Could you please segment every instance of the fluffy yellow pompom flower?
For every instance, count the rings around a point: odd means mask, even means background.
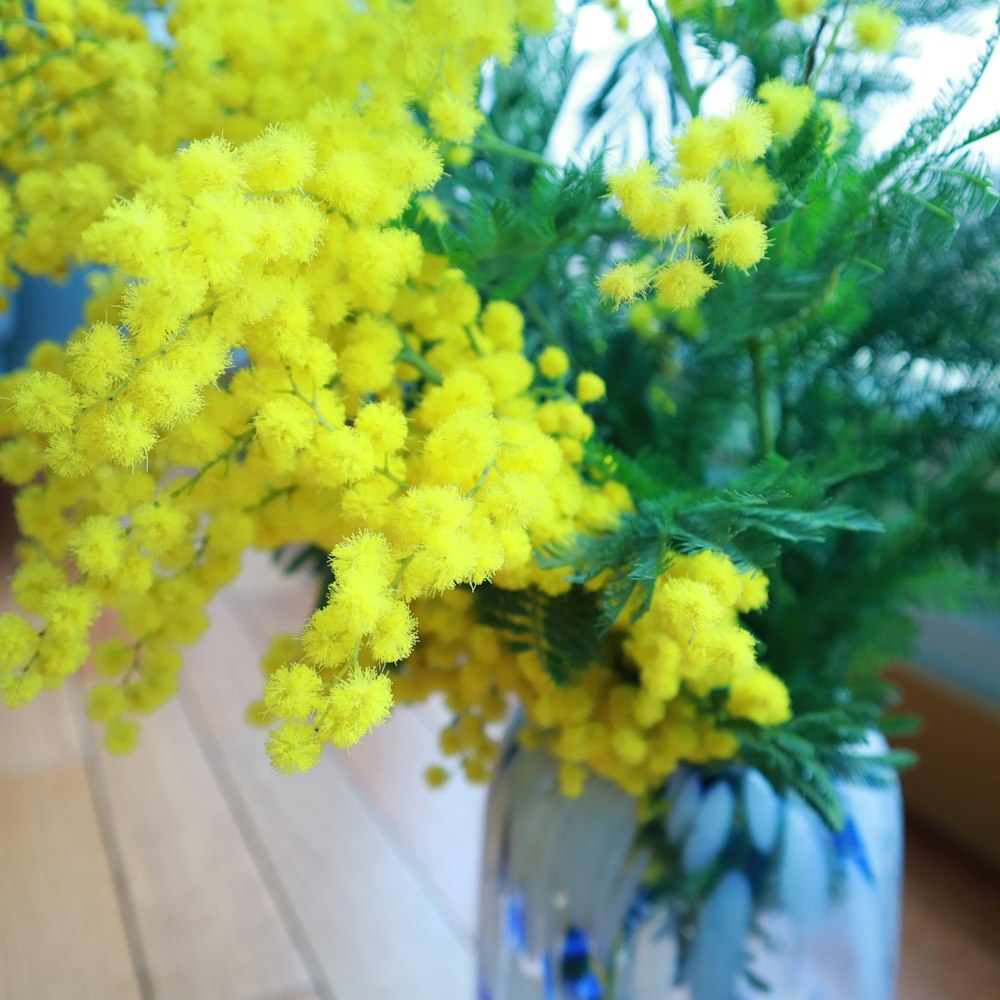
[[[653,195],[660,180],[660,174],[656,167],[648,160],[640,160],[635,165],[608,178],[608,188],[621,202],[623,215],[628,218],[640,211]]]
[[[82,403],[70,383],[60,375],[49,372],[32,372],[18,381],[15,386],[13,399],[16,412],[29,430],[45,433],[50,433],[71,427]]]
[[[762,84],[758,89],[758,96],[765,104],[773,122],[774,134],[778,139],[787,140],[793,137],[801,127],[816,101],[816,94],[806,85],[794,85],[782,79],[772,79]]]
[[[773,674],[763,668],[758,668],[731,682],[729,696],[726,706],[727,711],[735,717],[748,719],[760,725],[769,726],[780,724],[791,717],[791,710],[789,694],[783,682]]]
[[[703,262],[697,259],[685,259],[668,265],[656,275],[655,284],[658,299],[673,309],[687,309],[698,303],[716,283],[706,270]]]
[[[598,288],[602,296],[618,305],[631,303],[648,289],[650,278],[650,268],[645,264],[627,261],[620,263],[602,275],[598,281]]]
[[[456,481],[464,484],[479,479],[496,457],[501,441],[500,425],[495,418],[472,409],[458,410],[448,417],[429,434],[424,445],[424,457],[430,481],[443,484]]]
[[[897,44],[902,24],[901,18],[892,11],[876,3],[865,3],[852,10],[851,20],[856,44],[861,48],[880,53],[890,53]]]
[[[511,303],[500,300],[496,300],[489,303],[481,315],[482,333],[500,350],[520,351],[523,346],[523,337],[524,319],[520,311]]]
[[[471,100],[463,100],[447,90],[441,89],[431,99],[428,106],[428,112],[436,132],[444,138],[456,143],[466,143],[471,141],[483,119],[481,111]]]
[[[45,465],[45,455],[36,444],[26,439],[8,441],[0,446],[0,479],[16,486],[22,486],[29,483]]]
[[[83,430],[80,436],[87,442],[91,443],[96,452],[122,468],[130,469],[145,460],[150,450],[157,443],[157,436],[142,415],[131,403],[122,402],[97,417],[92,427]]]
[[[0,674],[6,671],[12,671],[22,666],[29,658],[37,645],[38,637],[36,630],[24,619],[11,613],[2,613],[0,617]]]
[[[658,584],[658,594],[662,611],[677,630],[682,641],[690,641],[694,633],[718,623],[723,617],[723,608],[713,588],[701,582],[683,577],[665,577]]]
[[[778,8],[784,17],[795,21],[799,21],[814,13],[826,4],[827,0],[778,0]]]
[[[388,541],[384,535],[373,531],[361,531],[337,544],[330,553],[329,563],[336,579],[341,585],[353,578],[380,586],[386,586],[395,572],[397,562]]]
[[[716,263],[723,267],[733,267],[746,271],[760,262],[766,255],[768,244],[767,230],[761,222],[751,216],[746,215],[735,217],[719,226],[712,238],[712,256]]]
[[[577,377],[576,395],[579,402],[585,404],[596,402],[604,398],[606,394],[606,386],[604,380],[596,374],[591,372],[583,372]]]
[[[319,705],[323,686],[322,680],[317,672],[305,663],[292,663],[279,668],[268,677],[263,699],[265,708],[277,719],[286,720],[301,720],[313,713]]]
[[[237,154],[232,144],[221,136],[212,136],[206,139],[193,141],[180,152],[178,159],[178,180],[185,195],[191,197],[203,190],[243,186],[246,164]]]
[[[130,706],[125,692],[121,686],[114,684],[97,684],[88,691],[87,706],[87,714],[93,721],[107,723],[124,715]]]
[[[404,660],[413,650],[417,637],[417,622],[404,601],[393,601],[386,612],[378,620],[369,643],[369,647],[374,659],[382,663],[395,663]]]
[[[313,438],[317,424],[316,417],[308,407],[299,400],[289,397],[279,398],[268,401],[259,411],[255,420],[256,435],[265,448],[282,457],[294,455],[296,451],[306,446]]]
[[[760,220],[764,219],[771,208],[778,202],[780,190],[778,184],[772,179],[763,165],[755,164],[746,167],[731,167],[720,174],[719,181],[727,209],[734,215],[751,215]]]
[[[110,324],[101,322],[95,324],[84,334],[71,340],[66,349],[69,372],[73,381],[80,389],[97,394],[103,394],[115,383],[126,377],[132,369],[134,361],[126,342],[118,329]]]
[[[0,675],[0,700],[7,708],[18,708],[30,704],[43,690],[44,681],[38,670],[21,674],[14,674]]]
[[[112,754],[121,756],[132,752],[138,744],[140,733],[139,725],[133,720],[117,718],[109,721],[105,731],[104,744],[106,749]]]
[[[407,417],[399,406],[386,402],[376,402],[364,406],[358,413],[354,421],[354,428],[370,440],[377,455],[382,456],[393,455],[402,449],[406,442],[408,431]]]
[[[69,545],[81,570],[98,578],[109,579],[120,569],[125,555],[125,541],[119,522],[114,518],[103,515],[95,515],[88,518],[73,531],[69,538]]]
[[[450,772],[445,768],[439,765],[433,765],[425,769],[424,778],[428,785],[433,788],[439,788],[444,786],[450,779]]]
[[[322,741],[312,725],[301,722],[285,722],[272,730],[267,738],[266,749],[272,766],[281,773],[292,774],[308,770],[316,764],[322,751]]]
[[[736,605],[737,610],[743,613],[760,609],[766,606],[768,599],[769,580],[760,570],[741,574],[741,593]]]
[[[393,703],[392,684],[387,674],[358,668],[331,690],[320,724],[320,735],[338,747],[345,748],[354,745],[372,728],[382,724],[389,716]]]
[[[301,131],[271,125],[262,135],[241,147],[240,156],[247,184],[256,191],[281,191],[299,187],[311,176],[315,167],[316,149],[313,139]]]
[[[544,349],[538,357],[538,368],[546,378],[553,380],[561,378],[569,371],[570,362],[566,352],[556,346],[551,346]]]
[[[673,217],[673,231],[682,232],[687,237],[700,235],[713,232],[723,216],[717,187],[703,180],[693,179],[683,181],[669,192],[669,201]]]
[[[756,102],[744,99],[729,117],[722,119],[716,127],[718,145],[724,157],[732,162],[739,163],[758,159],[766,152],[773,135],[771,117],[763,106]]]
[[[674,217],[669,201],[669,189],[661,187],[659,171],[647,160],[642,160],[631,168],[608,178],[609,190],[621,201],[621,213],[638,233],[646,238],[662,240],[676,228]]]
[[[698,117],[689,122],[685,131],[673,140],[675,159],[680,176],[685,179],[704,179],[721,164],[724,158],[719,136],[717,120]]]
[[[160,502],[148,502],[138,506],[132,516],[132,535],[146,551],[157,557],[164,556],[179,544],[186,536],[188,528],[188,516],[168,501],[164,500]]]

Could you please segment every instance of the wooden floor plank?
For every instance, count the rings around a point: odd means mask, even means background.
[[[901,1000],[994,1000],[1000,982],[1000,955],[963,932],[962,927],[951,924],[943,910],[915,894],[906,898],[904,907],[902,956],[899,995]]]
[[[410,1000],[439,1000],[443,997],[462,998],[473,994],[470,942],[460,936],[357,789],[344,758],[330,752],[311,773],[293,777],[279,775],[270,768],[263,752],[263,733],[248,729],[242,717],[244,703],[259,695],[260,682],[256,667],[260,645],[230,642],[232,614],[222,600],[213,607],[213,627],[189,661],[191,702],[217,743],[225,780],[232,783],[288,897],[338,1000],[390,1000],[404,995]]]
[[[80,762],[81,756],[66,690],[43,691],[32,704],[13,710],[0,705],[0,776],[15,776],[62,768]]]
[[[423,872],[462,934],[471,937],[474,932],[480,846],[485,805],[485,790],[458,779],[441,789],[429,789],[422,777],[427,766],[441,762],[436,735],[451,716],[439,698],[418,706],[398,707],[387,724],[370,734],[343,757],[379,812]],[[250,552],[247,557],[244,572],[226,597],[226,603],[253,641],[263,647],[275,632],[296,630],[312,608],[316,587],[308,574],[286,575],[263,553]]]
[[[425,768],[442,760],[435,736],[408,707],[396,707],[390,721],[370,734],[345,755],[345,760],[372,801],[428,877],[433,889],[443,901],[451,919],[469,938],[475,934],[480,856],[485,814],[486,787],[471,785],[460,774],[442,788],[432,790],[422,778]]]
[[[912,817],[908,821],[906,835],[906,890],[908,900],[919,899],[932,908],[952,927],[960,929],[964,935],[977,941],[990,953],[1000,956],[1000,873],[986,867],[980,859],[945,841],[935,829]]]
[[[113,827],[155,997],[182,1000],[255,1000],[263,996],[279,996],[310,990],[312,983],[197,742],[180,704],[175,700],[144,721],[140,747],[126,758],[114,758],[100,751],[95,758],[106,790]]]
[[[265,648],[271,637],[278,632],[298,634],[307,618],[316,607],[317,597],[317,585],[315,578],[305,571],[287,574],[272,560],[269,554],[258,550],[249,550],[244,556],[242,573],[225,593],[226,604],[237,611],[241,626],[252,642],[261,649]]]
[[[78,764],[52,771],[30,773],[0,779],[0,948],[0,997],[22,1000],[136,1000],[141,996],[121,918],[112,875],[105,855],[84,767]]]

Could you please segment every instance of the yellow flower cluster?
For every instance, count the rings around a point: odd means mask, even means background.
[[[438,137],[467,142],[481,119],[476,104],[480,64],[491,56],[506,61],[514,52],[518,29],[547,31],[553,24],[553,0],[500,0],[485,5],[455,0],[369,0],[364,4],[324,0],[176,0],[167,11],[129,11],[113,0],[0,0],[0,259],[0,287],[16,283],[14,267],[36,274],[52,274],[87,256],[78,238],[116,196],[155,189],[164,161],[184,142],[217,134],[239,144],[257,136],[271,123],[300,121],[313,106],[327,105],[326,132],[340,132],[337,162],[321,162],[319,183],[337,190],[372,221],[399,213],[398,188],[382,189],[383,153],[405,171],[406,146],[393,154],[398,141],[422,133],[413,123],[412,106],[424,108]]]
[[[817,12],[826,5],[827,0],[777,0],[780,13],[786,18],[796,21],[801,21],[806,17]]]
[[[0,692],[8,704],[23,703],[78,670],[89,654],[89,630],[104,608],[113,610],[121,636],[98,643],[90,712],[107,725],[107,746],[125,752],[138,736],[133,716],[157,707],[176,690],[181,646],[203,631],[211,594],[236,575],[245,548],[307,542],[330,550],[335,580],[326,605],[307,623],[299,655],[267,689],[266,709],[279,724],[268,743],[276,767],[293,771],[313,762],[323,741],[346,746],[386,716],[392,691],[379,666],[407,655],[415,640],[412,600],[518,568],[532,556],[527,530],[537,524],[552,537],[574,529],[576,513],[550,497],[547,482],[569,478],[593,425],[559,383],[535,398],[536,371],[522,354],[521,314],[504,302],[482,306],[476,291],[396,221],[414,194],[432,187],[443,169],[434,138],[462,139],[456,120],[473,118],[479,65],[488,55],[509,56],[518,24],[544,28],[550,3],[513,0],[475,11],[453,0],[375,1],[369,5],[181,0],[169,17],[170,46],[151,41],[143,21],[82,1],[4,5],[3,166],[15,180],[5,194],[6,250],[14,266],[53,273],[76,256],[114,267],[88,306],[89,324],[63,349],[43,344],[28,370],[2,379],[0,475],[19,489],[14,506],[24,540],[12,588],[23,613],[0,620]],[[132,117],[118,115],[119,90],[142,71],[148,86]],[[417,92],[435,131],[426,132],[411,110]]]
[[[629,17],[628,13],[623,6],[622,0],[602,0],[602,5],[608,12],[611,16],[616,30],[624,33],[629,30]]]
[[[681,761],[699,763],[731,758],[739,746],[725,721],[744,718],[765,726],[780,723],[790,716],[788,693],[780,679],[756,663],[754,638],[738,624],[738,613],[760,608],[767,599],[767,580],[760,574],[740,573],[726,557],[708,552],[691,557],[677,556],[657,584],[650,611],[634,623],[617,627],[608,640],[607,665],[588,666],[571,683],[555,684],[534,651],[513,653],[494,629],[475,622],[470,613],[471,594],[456,590],[419,609],[424,641],[400,669],[395,685],[399,700],[421,700],[436,692],[443,695],[456,720],[440,736],[443,753],[460,756],[465,774],[472,780],[486,780],[497,752],[499,736],[493,724],[504,718],[512,696],[525,708],[521,740],[533,746],[544,746],[562,762],[560,781],[566,795],[580,795],[589,770],[607,776],[635,795],[656,789]],[[727,689],[723,716],[715,719],[703,710],[702,700],[715,689]],[[443,780],[448,772],[436,766],[427,777],[435,784]]]
[[[535,397],[536,372],[520,351],[522,318],[503,301],[481,308],[478,294],[440,258],[426,257],[411,233],[350,223],[308,193],[320,143],[308,133],[272,130],[238,149],[209,139],[187,147],[162,178],[159,203],[142,194],[114,206],[84,236],[100,257],[126,258],[145,280],[127,285],[121,299],[124,331],[101,320],[76,336],[65,351],[43,350],[39,369],[9,377],[3,391],[15,401],[2,429],[13,438],[0,449],[0,474],[20,487],[16,514],[27,542],[13,588],[25,611],[43,616],[44,626],[4,675],[5,697],[15,702],[75,671],[87,656],[86,633],[102,605],[114,608],[129,642],[113,641],[106,671],[123,679],[120,712],[152,708],[175,689],[176,645],[194,640],[206,622],[203,606],[236,573],[243,548],[307,541],[330,550],[334,580],[327,604],[306,623],[300,660],[272,677],[264,705],[281,724],[269,744],[276,765],[288,771],[315,761],[321,740],[347,746],[385,715],[392,696],[377,667],[407,657],[416,639],[412,600],[497,576],[533,582],[532,544],[611,524],[628,502],[627,494],[585,485],[573,467],[594,427],[579,403],[554,386]],[[227,181],[182,197],[181,186],[193,184],[191,161],[208,160]],[[251,361],[219,380],[235,350],[246,351]],[[592,375],[578,387],[586,399],[599,389]],[[112,722],[110,704],[102,701],[98,716]],[[548,355],[548,372],[563,368]]]
[[[863,3],[852,11],[851,20],[857,47],[879,53],[889,53],[896,47],[902,26],[902,19],[891,9],[877,3]]]
[[[647,160],[609,179],[609,188],[620,204],[620,210],[638,236],[667,245],[666,258],[654,267],[644,262],[623,261],[599,278],[601,294],[618,304],[631,302],[654,286],[658,299],[670,308],[681,309],[697,304],[716,283],[707,265],[692,248],[696,240],[709,240],[715,267],[748,270],[764,259],[768,244],[767,230],[761,220],[777,200],[777,187],[757,160],[763,156],[773,139],[773,122],[763,104],[744,100],[728,118],[694,118],[675,142],[674,181],[669,181]],[[727,201],[728,213],[724,210],[723,194],[732,196]]]
[[[618,305],[631,303],[653,289],[658,303],[668,309],[686,309],[698,304],[717,282],[708,260],[699,256],[698,247],[706,243],[713,268],[749,271],[765,258],[770,241],[764,220],[780,198],[780,187],[760,161],[772,143],[786,141],[796,134],[817,101],[813,90],[777,79],[765,82],[758,90],[758,100],[744,99],[727,118],[694,117],[674,140],[674,163],[668,176],[646,159],[609,179],[609,189],[618,201],[620,212],[638,236],[665,246],[664,258],[657,263],[646,260],[620,262],[601,276],[597,284],[603,296]],[[830,153],[846,127],[837,102],[823,102],[822,109],[833,125]]]
[[[463,275],[400,223],[405,208],[427,198],[443,170],[441,150],[466,151],[480,118],[476,97],[482,60],[511,56],[518,30],[549,27],[551,0],[371,0],[366,4],[320,0],[179,0],[164,14],[130,15],[109,0],[0,0],[5,55],[0,66],[0,246],[8,284],[18,269],[52,275],[81,260],[107,265],[87,307],[87,323],[65,346],[40,345],[26,370],[0,378],[0,478],[16,487],[15,511],[23,539],[11,588],[22,613],[0,615],[0,700],[21,705],[78,671],[91,654],[100,680],[88,691],[88,714],[105,725],[108,749],[127,753],[139,738],[137,719],[176,693],[184,646],[202,634],[212,594],[235,577],[247,547],[316,546],[329,553],[332,584],[298,636],[277,639],[265,658],[266,686],[252,716],[272,727],[266,746],[275,768],[290,773],[315,765],[324,746],[348,747],[385,719],[396,697],[443,690],[460,716],[442,743],[463,754],[470,777],[486,775],[493,744],[484,727],[504,715],[510,693],[524,699],[532,733],[564,761],[564,788],[578,792],[584,763],[640,792],[678,761],[731,755],[733,735],[701,716],[699,701],[711,688],[729,688],[729,714],[771,725],[788,712],[784,687],[754,665],[753,643],[735,615],[764,601],[763,579],[741,576],[719,557],[677,558],[658,586],[651,613],[612,638],[612,664],[558,688],[532,654],[511,655],[499,633],[468,621],[469,589],[484,583],[557,595],[571,587],[560,571],[539,567],[534,551],[578,534],[609,529],[632,504],[623,486],[586,477],[578,467],[595,426],[585,407],[603,398],[605,384],[593,373],[573,374],[566,352],[550,346],[532,364],[524,354],[523,317],[510,302],[484,302]],[[708,157],[686,138],[677,147],[683,177],[669,192],[645,166],[615,188],[636,228],[688,250],[655,278],[678,297],[710,279],[690,252],[691,239],[705,234],[720,266],[751,267],[767,247],[758,160],[777,126],[761,105],[746,103],[728,120],[692,123],[726,153]],[[727,219],[709,176],[722,164],[730,215]],[[91,648],[91,628],[103,614],[117,631]]]

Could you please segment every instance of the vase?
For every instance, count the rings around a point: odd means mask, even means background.
[[[898,952],[903,843],[901,794],[895,773],[885,771],[874,784],[837,784],[846,823],[835,833],[794,793],[778,794],[757,770],[734,765],[722,768],[682,767],[654,801],[641,803],[608,781],[593,776],[577,800],[559,794],[557,761],[544,751],[522,749],[510,738],[497,764],[489,795],[481,890],[478,965],[479,1000],[890,1000],[894,996]],[[867,749],[877,754],[887,749],[883,737],[873,734]]]

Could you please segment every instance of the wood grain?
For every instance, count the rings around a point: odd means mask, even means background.
[[[462,933],[470,938],[474,933],[480,845],[485,806],[485,790],[459,778],[440,790],[429,789],[422,777],[427,766],[441,762],[436,737],[451,716],[439,698],[424,704],[396,708],[391,720],[342,756],[381,819],[391,828],[397,840],[440,899],[448,915]],[[275,632],[297,629],[315,605],[315,587],[309,578],[285,575],[264,553],[250,552],[245,558],[245,571],[226,595],[225,602],[237,624],[257,648],[263,648]]]
[[[459,775],[441,789],[431,789],[422,778],[426,768],[441,761],[435,736],[410,708],[398,707],[389,722],[367,736],[344,757],[372,803],[427,878],[449,916],[464,935],[470,937],[475,934],[479,863],[485,815],[486,787],[470,785]]]
[[[21,1000],[137,1000],[141,995],[93,807],[85,768],[79,764],[45,772],[24,774],[0,779],[0,972],[0,997]]]
[[[1000,956],[963,932],[960,926],[953,925],[940,909],[918,896],[905,901],[903,926],[903,944],[899,991],[901,1000],[995,1000],[1000,983]]]
[[[25,775],[69,766],[80,762],[81,755],[67,692],[63,689],[53,692],[44,692],[31,704],[15,711],[9,710],[0,704],[0,777]]]
[[[251,1000],[309,990],[312,982],[198,744],[180,704],[175,701],[144,721],[139,749],[124,759],[100,753],[95,756],[105,788],[118,850],[128,877],[128,888],[155,996],[188,1000]]]
[[[269,851],[275,874],[338,1000],[394,1000],[403,993],[409,1000],[437,1000],[473,996],[471,948],[441,912],[391,836],[371,813],[342,757],[329,753],[313,771],[294,777],[278,775],[269,766],[263,752],[263,736],[242,722],[242,705],[260,694],[260,680],[256,665],[260,650],[244,638],[224,600],[213,608],[214,627],[191,657],[191,707],[201,718],[219,755],[219,780],[230,784],[263,849]]]

